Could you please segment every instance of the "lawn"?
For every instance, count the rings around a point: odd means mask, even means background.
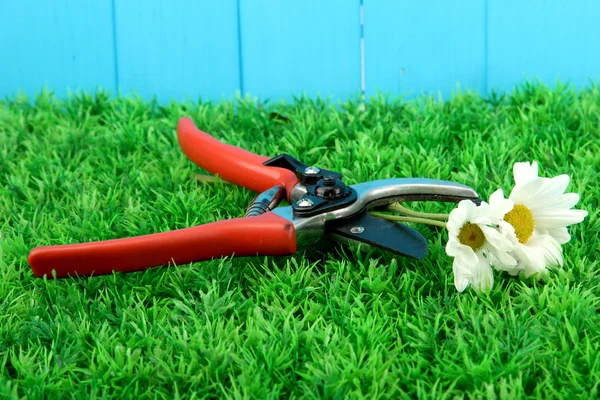
[[[527,82],[510,94],[494,94],[486,98],[462,92],[446,103],[427,97],[411,102],[381,97],[371,98],[363,111],[359,101],[339,103],[301,98],[289,103],[258,104],[250,99],[216,103],[197,102],[164,104],[132,98],[112,98],[103,93],[79,94],[62,101],[45,92],[33,99],[16,96],[0,102],[0,397],[29,398],[309,398],[550,398],[597,397],[600,383],[600,284],[598,210],[600,203],[600,87],[592,85],[577,92],[563,85],[552,89]],[[474,187],[483,198],[502,187],[507,194],[512,187],[512,163],[537,160],[542,176],[571,175],[570,191],[582,194],[578,207],[590,213],[583,223],[569,229],[573,239],[564,247],[565,266],[540,282],[497,273],[491,293],[457,292],[453,285],[452,260],[445,254],[446,232],[440,228],[417,226],[430,245],[430,253],[422,262],[352,245],[286,257],[230,258],[126,274],[56,280],[35,278],[26,259],[34,246],[111,239],[171,230],[242,216],[254,193],[224,182],[199,183],[193,175],[204,172],[185,157],[178,145],[174,129],[180,116],[190,116],[200,128],[223,141],[266,156],[288,153],[307,163],[342,172],[347,184],[392,177],[423,177],[451,180]],[[410,204],[420,211],[450,211],[452,204]]]

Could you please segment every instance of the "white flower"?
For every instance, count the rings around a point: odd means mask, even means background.
[[[570,180],[568,175],[562,175],[552,178],[538,177],[538,166],[536,162],[530,163],[526,162],[514,164],[513,171],[515,186],[508,198],[515,203],[513,209],[508,212],[504,218],[514,229],[514,235],[509,235],[512,239],[514,246],[513,256],[518,260],[517,267],[502,266],[498,268],[508,271],[511,275],[516,275],[521,272],[527,277],[537,273],[544,273],[548,267],[563,264],[561,244],[567,243],[570,239],[567,226],[581,222],[589,214],[584,210],[571,210],[579,200],[579,195],[575,193],[564,193]]]
[[[477,290],[485,291],[491,288],[494,281],[492,268],[490,264],[498,264],[508,267],[514,266],[518,263],[508,252],[514,249],[513,242],[507,237],[509,233],[514,235],[514,231],[503,219],[506,213],[513,208],[513,201],[504,198],[502,191],[498,189],[490,198],[490,204],[483,202],[479,206],[468,200],[462,200],[450,214],[447,226],[449,238],[446,248],[446,253],[454,258],[453,267],[455,288],[462,293],[470,283]],[[501,230],[495,229],[499,226],[503,227]]]

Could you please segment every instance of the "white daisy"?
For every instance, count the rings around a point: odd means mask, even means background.
[[[504,198],[502,191],[498,190],[490,197],[490,204],[483,202],[479,206],[468,200],[461,201],[455,209],[450,213],[447,227],[449,234],[449,238],[446,248],[446,253],[454,258],[453,267],[455,288],[462,293],[470,283],[477,290],[485,291],[491,288],[494,281],[491,263],[498,263],[506,267],[515,266],[517,262],[508,252],[514,249],[513,242],[503,232],[515,234],[511,227],[502,220],[506,213],[513,208],[513,202]],[[503,226],[504,231],[496,230],[497,226]]]
[[[514,276],[521,272],[527,277],[537,273],[544,273],[550,266],[563,265],[561,245],[571,240],[566,226],[582,222],[588,213],[584,210],[570,210],[579,202],[579,195],[575,193],[564,193],[570,180],[568,175],[562,175],[552,178],[538,177],[538,166],[536,162],[530,163],[515,163],[513,170],[515,185],[509,197],[514,203],[514,207],[503,217],[514,229],[515,235],[511,237],[515,246],[513,254],[519,263],[513,268],[504,266],[500,268],[506,270]]]

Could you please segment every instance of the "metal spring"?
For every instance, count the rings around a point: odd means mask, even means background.
[[[252,202],[248,208],[246,212],[245,217],[247,217],[258,216],[263,214],[270,210],[268,204],[265,204],[261,202]]]
[[[245,216],[247,217],[258,216],[263,214],[274,209],[279,203],[285,194],[285,190],[282,186],[278,185],[260,194],[252,201],[247,209]]]

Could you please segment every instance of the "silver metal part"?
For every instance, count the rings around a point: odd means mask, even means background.
[[[252,201],[247,210],[245,216],[248,217],[254,216],[258,216],[274,209],[275,209],[282,199],[285,198],[286,192],[282,185],[278,185],[266,191],[261,193]]]
[[[357,192],[358,197],[356,202],[343,209],[332,211],[334,219],[346,217],[357,214],[364,209],[369,209],[399,201],[404,201],[413,199],[417,199],[423,201],[453,201],[465,199],[475,200],[479,198],[475,190],[467,186],[453,182],[439,180],[420,178],[393,178],[391,179],[380,180],[351,185]]]
[[[291,221],[295,226],[298,248],[310,245],[320,240],[325,235],[325,222],[338,219],[351,217],[360,213],[365,210],[399,201],[413,200],[428,201],[451,201],[456,202],[464,199],[477,200],[479,195],[470,187],[453,182],[421,178],[393,178],[362,183],[350,186],[357,192],[357,200],[347,207],[305,218],[295,215],[291,206],[276,208],[273,212]]]
[[[300,207],[309,207],[314,205],[313,201],[309,199],[303,199],[299,201],[298,200],[297,205]]]
[[[363,233],[365,230],[365,228],[361,226],[354,226],[356,227],[352,227],[350,230],[351,233],[358,234]]]
[[[316,167],[312,166],[308,166],[310,167],[305,168],[304,173],[310,175],[315,175],[319,173],[320,171],[320,169]]]
[[[292,203],[297,201],[301,198],[307,193],[307,189],[305,185],[301,183],[297,183],[292,189],[290,193],[290,200]]]

